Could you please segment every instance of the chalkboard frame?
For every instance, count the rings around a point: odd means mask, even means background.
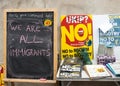
[[[4,55],[3,53],[4,57],[4,64],[5,68],[4,73],[5,74],[4,79],[5,82],[23,82],[38,83],[56,83],[56,79],[57,69],[57,62],[58,64],[57,59],[57,53],[58,55],[57,48],[57,20],[56,15],[57,17],[56,9],[5,9],[4,12],[4,45],[5,43],[4,48]],[[53,28],[54,26],[53,31],[53,55],[54,53],[53,57],[54,55],[53,60],[54,60],[53,63],[53,80],[47,80],[33,79],[23,79],[9,78],[7,76],[7,65],[6,67],[7,63],[7,22],[6,24],[7,20],[7,13],[9,13],[10,12],[17,12],[15,13],[20,12],[53,12],[54,14],[54,22],[53,20],[54,25]]]

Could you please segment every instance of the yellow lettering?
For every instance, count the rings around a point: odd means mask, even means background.
[[[65,26],[61,26],[61,30],[63,41],[66,42],[66,36],[68,38],[70,42],[74,42],[75,40],[75,39],[79,41],[83,41],[87,39],[89,33],[90,36],[92,33],[91,27],[91,23],[88,23],[87,26],[83,24],[79,24],[75,26],[75,27],[74,29],[74,25],[69,25],[69,31]],[[83,35],[81,35],[79,34],[80,28],[82,32],[83,30]]]
[[[75,38],[74,40],[74,30],[73,25],[70,25],[69,32],[65,26],[62,26],[61,29],[62,37],[64,40],[62,40],[66,42],[66,38],[67,36],[68,38],[71,42],[74,42]],[[65,38],[65,39],[64,39],[64,38]]]
[[[91,23],[88,23],[87,26],[89,34],[90,35],[92,35],[92,29],[91,31],[92,28]]]

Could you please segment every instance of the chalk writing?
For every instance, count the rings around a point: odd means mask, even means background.
[[[20,38],[20,45],[22,42],[30,44],[31,43],[43,43],[43,40],[37,40],[37,38],[35,34],[32,38],[33,39],[29,38],[29,36],[28,35],[24,36],[26,35],[21,35]]]
[[[12,56],[16,57],[15,56],[17,57],[20,56],[45,56],[49,57],[50,55],[50,49],[36,49],[38,50],[34,49],[27,49],[21,48],[23,49],[9,49],[9,55]]]

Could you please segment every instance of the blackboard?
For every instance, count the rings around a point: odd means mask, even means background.
[[[5,59],[5,68],[6,78],[13,79],[11,78],[18,79],[37,79],[44,78],[48,80],[54,80],[55,78],[57,67],[57,63],[56,57],[57,59],[56,38],[54,37],[57,37],[56,26],[56,15],[55,10],[49,9],[45,9],[41,10],[5,10],[4,18],[5,22],[4,21],[5,35],[5,49],[4,53]]]

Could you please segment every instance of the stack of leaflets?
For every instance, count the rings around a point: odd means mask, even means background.
[[[77,58],[73,57],[74,58],[67,58],[62,61],[60,66],[59,69],[59,73],[58,77],[61,78],[80,78],[81,76],[82,66],[80,62]]]
[[[113,74],[116,76],[120,76],[120,62],[113,62],[115,63],[110,63],[106,64],[107,67],[112,73]]]

